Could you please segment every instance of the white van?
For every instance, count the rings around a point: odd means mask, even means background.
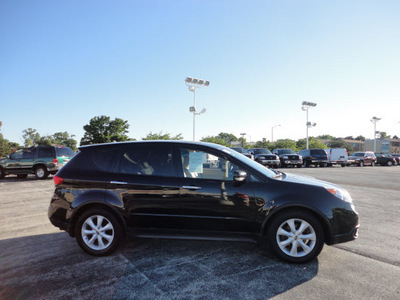
[[[343,167],[345,167],[348,163],[348,154],[347,149],[343,148],[329,148],[324,150],[328,153],[328,166],[331,166],[335,164],[339,164]]]

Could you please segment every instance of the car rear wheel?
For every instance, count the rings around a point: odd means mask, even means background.
[[[102,256],[110,254],[116,250],[123,237],[122,227],[117,219],[112,213],[102,209],[94,209],[84,212],[79,218],[75,228],[76,239],[80,247],[86,252],[95,256]]]
[[[304,263],[313,259],[318,256],[322,249],[324,244],[324,233],[321,225],[316,218],[309,213],[301,211],[289,211],[281,214],[276,217],[269,226],[268,235],[268,241],[277,256],[288,262],[295,263]]]
[[[39,179],[46,179],[48,177],[49,173],[46,167],[44,166],[38,166],[35,170],[35,176]]]

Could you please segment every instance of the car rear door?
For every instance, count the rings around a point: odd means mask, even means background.
[[[121,149],[118,160],[113,173],[112,178],[109,184],[109,188],[118,194],[123,203],[127,222],[129,227],[144,228],[156,228],[160,229],[173,228],[180,228],[174,220],[179,213],[180,207],[179,203],[181,182],[177,175],[173,159],[173,148],[169,147],[138,147],[135,145]]]

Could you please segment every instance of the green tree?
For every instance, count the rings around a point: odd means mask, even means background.
[[[364,141],[365,141],[365,137],[361,135],[360,135],[356,137],[355,140]]]
[[[226,143],[227,145],[231,145],[233,141],[234,142],[239,140],[238,139],[235,135],[228,133],[227,133],[222,132],[217,135],[217,138],[223,139]]]
[[[391,137],[391,135],[388,135],[385,131],[381,131],[380,134],[380,138],[383,139],[390,139]]]
[[[85,131],[83,138],[81,140],[81,145],[85,145],[101,143],[119,142],[126,141],[130,140],[127,135],[129,127],[128,121],[125,121],[119,118],[115,118],[114,120],[110,120],[110,117],[106,116],[98,116],[91,119],[89,123],[82,127]]]
[[[309,140],[309,148],[319,148],[326,149],[327,147],[324,143],[314,137],[310,137]],[[306,148],[306,139],[304,138],[305,139],[301,139],[296,142],[297,150],[307,149]]]
[[[75,152],[77,149],[77,142],[74,138],[73,140],[74,135],[72,135],[70,136],[68,132],[55,132],[52,137],[54,144],[61,145],[68,147],[69,147]]]
[[[336,139],[336,138],[328,134],[323,134],[325,135],[321,135],[316,138],[318,139],[327,140],[331,140]]]
[[[38,130],[31,128],[29,128],[22,131],[23,135],[22,136],[24,140],[24,146],[27,147],[37,145],[40,139],[40,134],[36,131]]]
[[[172,136],[168,133],[163,134],[161,130],[159,133],[155,133],[151,132],[145,137],[141,139],[144,140],[181,140],[183,139],[182,134],[177,134],[179,135]]]
[[[270,142],[265,139],[267,138],[263,138],[262,141],[257,141],[255,145],[254,144],[254,148],[266,148],[270,150],[273,146]]]
[[[2,134],[0,134],[0,158],[3,157],[5,157],[11,153],[11,147],[10,142],[6,139],[4,139]]]
[[[226,141],[226,140],[216,136],[209,136],[201,139],[201,142],[206,142],[218,144],[225,146],[229,146],[229,145]]]
[[[346,148],[348,152],[352,152],[353,150],[351,145],[344,141],[339,139],[335,139],[328,142],[327,145],[330,148]]]
[[[297,151],[297,148],[296,141],[289,139],[283,139],[276,141],[273,145],[274,149],[282,148],[291,149],[295,151]]]

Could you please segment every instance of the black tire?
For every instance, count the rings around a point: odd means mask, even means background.
[[[305,263],[317,257],[321,251],[324,245],[324,232],[321,223],[311,214],[304,211],[288,211],[282,213],[275,217],[269,225],[267,236],[269,244],[278,257],[290,263]],[[301,225],[306,226],[301,233],[297,232]],[[282,233],[287,231],[287,235]]]
[[[341,164],[342,167],[346,167],[346,164]]]
[[[0,179],[4,179],[5,175],[5,173],[2,167],[0,167]]]
[[[37,179],[46,179],[48,177],[49,173],[46,167],[44,166],[39,166],[35,168],[35,175]]]
[[[104,256],[113,253],[118,247],[124,236],[124,232],[120,223],[114,214],[104,209],[92,209],[83,213],[78,220],[75,227],[75,234],[77,242],[82,249],[89,254],[95,256]],[[95,228],[91,227],[95,225]]]
[[[302,166],[303,165],[299,164],[298,163],[297,168],[301,168]]]
[[[19,174],[18,173],[17,178],[22,179],[28,178],[26,177],[29,175],[25,174]]]

